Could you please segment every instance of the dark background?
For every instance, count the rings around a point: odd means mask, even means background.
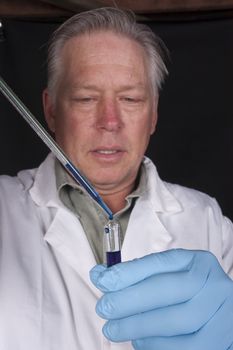
[[[147,153],[155,162],[161,177],[167,181],[177,183],[206,192],[217,199],[220,204],[225,215],[233,219],[233,207],[232,203],[233,191],[233,169],[232,165],[233,155],[233,142],[232,137],[233,125],[233,18],[213,15],[206,18],[193,18],[189,20],[179,20],[153,21],[148,23],[162,38],[170,50],[170,60],[168,64],[170,74],[165,84],[160,98],[158,126]],[[28,107],[44,125],[41,97],[41,93],[46,84],[46,59],[47,43],[50,33],[59,25],[58,21],[20,20],[6,19],[2,18],[4,39],[0,41],[0,74]],[[15,175],[20,169],[35,167],[40,163],[48,152],[47,148],[9,103],[0,94],[0,116],[1,120],[0,133],[0,174],[6,174]]]

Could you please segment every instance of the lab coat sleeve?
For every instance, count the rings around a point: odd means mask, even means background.
[[[220,207],[216,199],[196,190],[186,188],[176,185],[167,184],[167,187],[181,205],[182,209],[181,214],[176,216],[178,221],[177,226],[181,225],[178,238],[181,238],[176,245],[187,249],[198,249],[209,250],[217,257],[225,272],[233,279],[233,223],[228,218],[224,216]],[[186,226],[186,235],[182,234],[182,226]],[[174,227],[174,222],[175,218],[172,219],[170,230]]]
[[[228,218],[224,217],[223,218],[222,228],[223,232],[223,258],[223,262],[226,273],[233,279],[233,224]]]
[[[230,219],[224,216],[218,203],[214,198],[210,198],[211,202],[211,213],[209,217],[209,233],[211,237],[216,232],[220,235],[219,240],[219,254],[221,251],[221,264],[225,272],[233,279],[233,224]],[[218,239],[216,236],[214,241],[218,243]]]

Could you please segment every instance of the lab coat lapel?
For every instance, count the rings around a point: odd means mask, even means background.
[[[96,263],[95,259],[85,234],[81,225],[79,221],[72,213],[65,209],[59,208],[56,213],[54,218],[45,235],[44,238],[52,247],[58,251],[72,268],[85,280],[89,279],[89,271]]]
[[[47,228],[44,238],[55,250],[61,254],[70,266],[89,284],[89,271],[96,263],[94,256],[90,247],[86,236],[78,219],[70,210],[66,208],[60,200],[56,188],[56,182],[54,170],[54,156],[50,154],[38,169],[35,175],[35,180],[33,185],[30,190],[31,197],[34,201],[41,209],[43,219]]]
[[[138,199],[132,212],[130,218],[123,245],[122,250],[122,258],[126,260],[143,256],[155,252],[166,250],[170,248],[173,239],[171,234],[167,229],[165,225],[166,220],[163,219],[183,210],[179,202],[170,192],[166,184],[160,179],[155,166],[146,156],[144,159],[144,164],[146,168],[147,182],[147,187],[142,196]]]
[[[172,239],[171,235],[164,226],[160,219],[159,214],[152,210],[148,203],[139,203],[134,209],[131,215],[128,226],[123,245],[122,250],[122,260],[128,260],[140,257],[155,252],[162,251],[168,249],[170,243]]]

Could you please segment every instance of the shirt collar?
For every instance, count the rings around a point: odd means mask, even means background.
[[[178,212],[183,210],[182,206],[174,193],[171,192],[169,185],[161,180],[153,163],[148,157],[144,157],[143,164],[145,171],[143,177],[143,182],[145,185],[145,189],[139,194],[141,195],[140,200],[145,201],[149,201],[153,210],[157,212]],[[55,178],[54,156],[50,153],[45,161],[40,166],[32,177],[33,182],[30,189],[31,196],[38,205],[55,206],[64,206],[60,200],[58,194]],[[25,171],[22,171],[19,175],[23,182],[29,181],[23,177],[28,177]],[[68,175],[69,180],[73,181],[73,179]]]
[[[56,158],[55,163],[56,187],[57,187],[58,195],[62,189],[63,191],[67,185],[79,191],[79,193],[80,193],[84,194],[83,188],[78,184],[77,184],[74,180],[67,172],[58,160]],[[146,172],[145,167],[142,162],[142,164],[139,173],[138,185],[137,186],[135,190],[126,197],[127,202],[131,202],[132,198],[137,198],[139,197],[145,192],[146,188]]]
[[[65,187],[65,186],[69,186],[73,188],[78,190],[80,193],[84,193],[83,189],[69,174],[62,165],[56,158],[55,161],[55,169],[56,185],[58,193],[60,193],[61,189]]]

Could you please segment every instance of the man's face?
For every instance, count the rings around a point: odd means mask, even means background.
[[[55,134],[55,139],[71,160],[81,171],[101,194],[115,193],[131,186],[134,182],[141,162],[149,141],[150,136],[154,131],[157,119],[157,103],[152,95],[148,74],[145,55],[141,46],[132,40],[115,34],[111,32],[101,32],[70,39],[66,44],[62,51],[61,71],[54,100],[49,96],[47,90],[44,94],[45,115],[50,128]]]

